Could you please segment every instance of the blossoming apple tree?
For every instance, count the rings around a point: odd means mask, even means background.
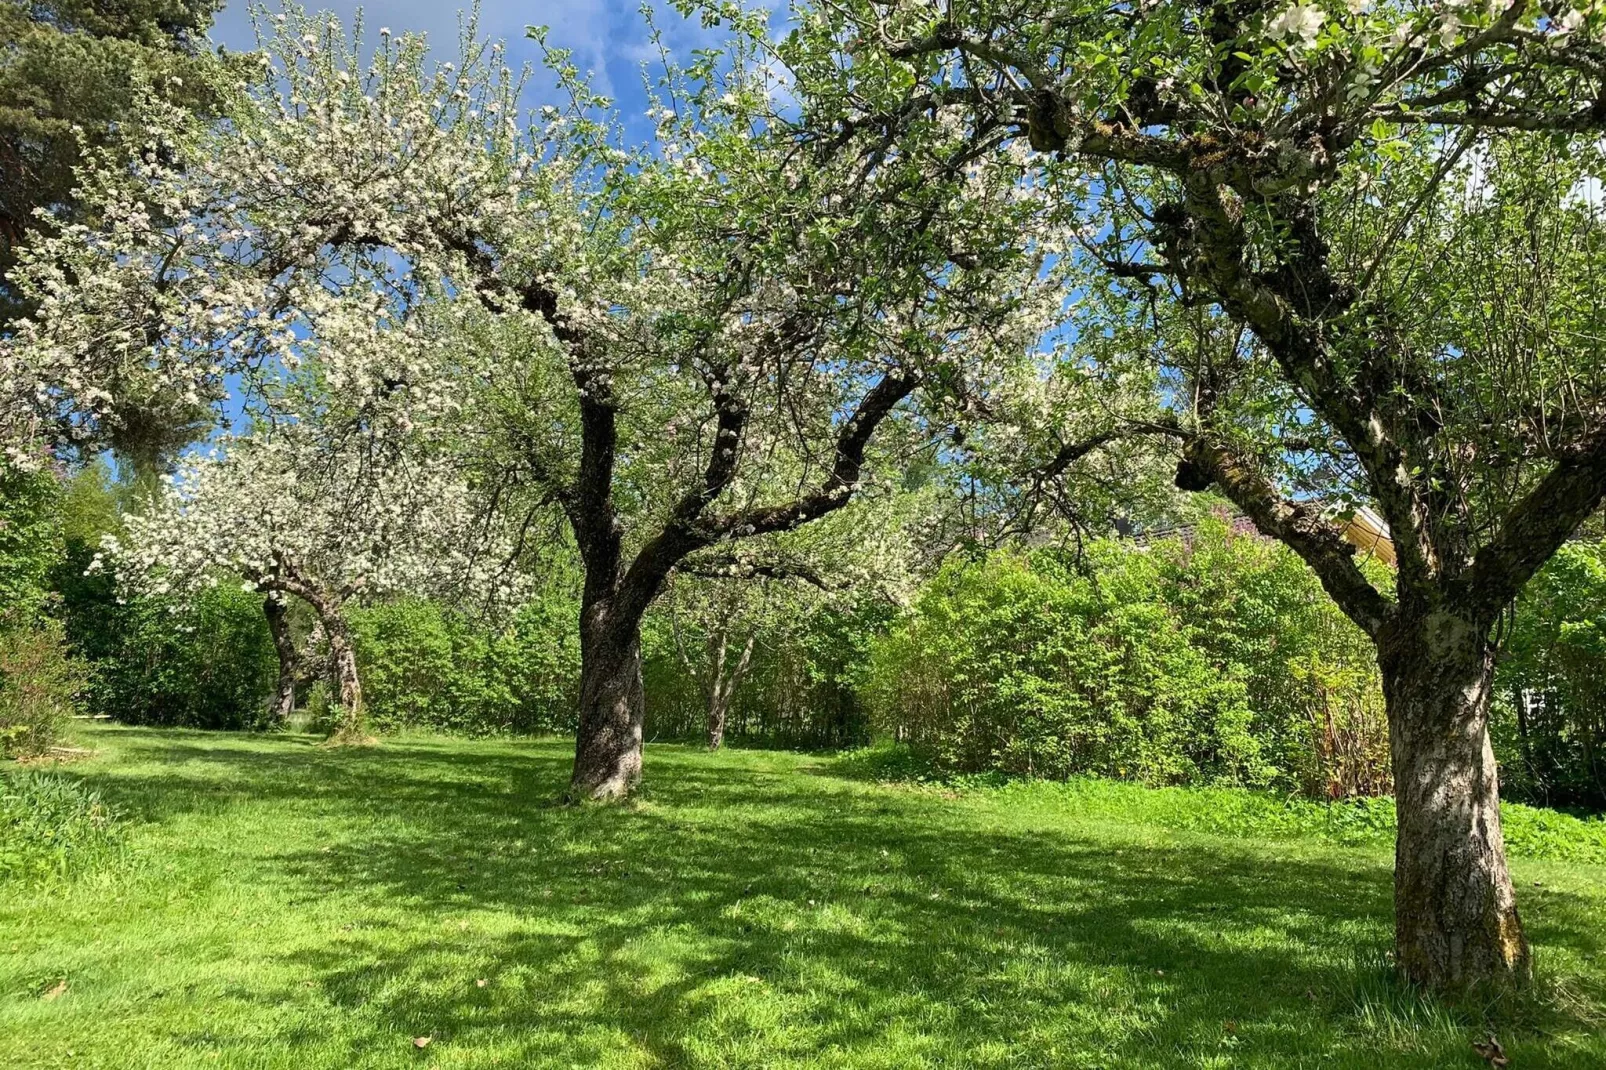
[[[208,453],[184,458],[161,498],[144,511],[126,516],[123,536],[108,536],[97,566],[109,559],[127,587],[146,593],[182,596],[230,579],[266,594],[281,661],[281,688],[295,676],[297,652],[284,633],[283,599],[296,598],[311,610],[328,652],[331,682],[342,713],[334,740],[348,743],[362,738],[362,689],[346,612],[349,604],[400,592],[421,593],[482,606],[512,602],[518,582],[512,571],[516,550],[477,500],[452,459],[430,455],[414,443],[377,441],[367,436],[336,440],[295,427],[281,432],[220,438]]]
[[[338,26],[290,12],[278,24],[259,79],[227,88],[226,123],[202,124],[152,108],[157,137],[130,167],[104,163],[86,181],[96,227],[70,227],[30,255],[27,271],[41,310],[6,346],[10,368],[25,370],[34,406],[72,428],[111,418],[124,374],[156,375],[205,403],[230,395],[263,425],[297,425],[358,386],[450,409],[448,441],[486,508],[518,518],[555,508],[564,516],[583,563],[581,708],[571,795],[599,799],[628,793],[641,774],[641,617],[687,556],[800,527],[842,507],[873,477],[878,465],[984,405],[1001,369],[1025,360],[1059,305],[1046,268],[1065,240],[1034,211],[1017,156],[976,150],[962,124],[931,125],[915,148],[884,148],[871,168],[854,139],[801,152],[766,121],[777,86],[758,25],[744,24],[729,51],[670,71],[654,95],[654,142],[628,152],[609,112],[557,49],[549,54],[571,102],[524,130],[513,115],[519,85],[494,48],[471,44],[462,64],[426,69],[419,41],[382,34],[373,61],[364,67]],[[450,331],[459,344],[401,347],[412,366],[399,366],[387,341],[420,320]],[[319,458],[291,449],[284,484]]]

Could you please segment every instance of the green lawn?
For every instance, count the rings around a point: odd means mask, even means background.
[[[884,785],[853,776],[853,763],[787,753],[648,748],[649,792],[628,807],[565,809],[552,804],[567,778],[568,743],[398,740],[370,750],[326,751],[309,739],[96,727],[82,734],[99,755],[69,767],[132,817],[124,858],[111,869],[45,888],[0,884],[0,1067],[1124,1067],[1477,1067],[1478,1010],[1446,1010],[1396,989],[1381,962],[1389,931],[1388,849],[1174,831],[1145,815],[1141,789],[962,793]],[[1514,865],[1547,996],[1499,1025],[1516,1069],[1606,1067],[1606,867],[1517,860]]]

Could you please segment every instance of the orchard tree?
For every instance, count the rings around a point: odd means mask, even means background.
[[[1506,865],[1487,722],[1498,620],[1532,575],[1600,504],[1606,488],[1606,395],[1601,348],[1600,142],[1606,130],[1606,7],[1594,0],[1363,3],[1164,0],[1143,4],[831,1],[806,10],[782,54],[798,73],[806,144],[873,128],[895,143],[908,129],[962,115],[973,145],[1033,148],[1041,165],[1035,188],[1051,190],[1061,212],[1083,219],[1088,286],[1123,284],[1132,315],[1218,313],[1238,342],[1169,358],[1191,375],[1176,387],[1175,433],[1184,450],[1179,485],[1219,488],[1265,532],[1300,553],[1341,608],[1375,642],[1387,701],[1399,819],[1395,885],[1396,961],[1405,976],[1440,988],[1527,977],[1531,958]],[[1391,528],[1399,564],[1391,592],[1368,582],[1333,513],[1344,500],[1373,504]],[[1312,485],[1335,496],[1326,504],[1305,493]]]
[[[691,554],[800,527],[840,508],[872,479],[880,457],[895,465],[954,420],[984,405],[1001,369],[1025,360],[1059,305],[1047,266],[1066,244],[1052,225],[1038,225],[1017,157],[975,149],[962,123],[931,127],[916,150],[886,153],[869,169],[854,145],[801,155],[765,115],[782,87],[763,56],[763,23],[743,20],[729,50],[667,75],[652,104],[657,137],[645,149],[626,151],[605,101],[591,94],[560,50],[549,54],[572,102],[523,130],[513,115],[519,84],[495,48],[471,43],[462,62],[425,70],[422,41],[386,31],[366,68],[337,25],[291,12],[280,18],[259,79],[235,86],[220,73],[227,122],[208,125],[153,104],[153,139],[134,159],[97,166],[83,181],[98,223],[70,228],[29,254],[24,277],[41,308],[5,346],[35,415],[76,432],[114,416],[121,381],[153,376],[184,396],[219,405],[229,392],[264,421],[278,419],[285,376],[351,349],[353,366],[320,380],[336,398],[353,380],[413,393],[419,376],[445,385],[461,467],[516,530],[551,507],[564,515],[583,564],[579,727],[571,797],[626,795],[641,777],[640,623],[673,570]],[[403,348],[417,367],[397,367],[384,344],[343,346],[365,329],[388,339],[424,315],[463,344]]]
[[[0,3],[0,35],[7,43],[8,58],[0,73],[0,203],[0,324],[16,314],[15,295],[2,278],[14,264],[14,251],[36,226],[36,209],[74,210],[74,169],[85,143],[98,146],[115,137],[115,127],[137,115],[141,93],[155,90],[185,103],[204,105],[203,84],[184,86],[219,4],[216,0],[119,0],[93,3],[82,0],[48,0],[28,3],[6,0]]]
[[[7,279],[25,242],[62,224],[84,218],[86,207],[79,202],[75,169],[86,156],[135,138],[145,99],[155,96],[206,114],[217,104],[203,71],[218,60],[206,54],[206,33],[220,4],[215,0],[58,0],[0,1],[0,39],[6,42],[6,60],[0,67],[0,320],[0,333],[32,309],[34,296]],[[37,442],[46,449],[65,445],[112,449],[148,483],[180,447],[198,435],[204,414],[159,390],[123,390],[117,420],[100,428],[100,436]],[[8,430],[28,438],[39,428],[26,424]]]

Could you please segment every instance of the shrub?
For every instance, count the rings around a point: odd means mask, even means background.
[[[225,583],[180,606],[159,598],[140,598],[108,607],[90,637],[100,656],[93,661],[89,703],[95,711],[129,723],[245,730],[271,728],[269,701],[277,676],[277,656],[262,608],[262,596]]]
[[[1248,697],[1241,680],[1217,670],[1194,646],[1178,617],[1156,597],[1158,560],[1115,546],[1094,547],[1093,578],[1062,568],[1048,553],[1026,558],[999,553],[975,564],[949,564],[924,591],[912,611],[874,651],[868,690],[879,726],[951,771],[991,771],[1055,778],[1087,773],[1159,783],[1217,782],[1263,783],[1269,774],[1252,733]]]
[[[44,618],[36,622],[0,630],[0,756],[11,758],[42,755],[58,743],[76,708],[76,703],[87,679],[84,665],[69,655],[60,623]]]
[[[55,773],[28,771],[0,776],[0,879],[37,879],[88,872],[110,861],[122,839],[118,814],[78,780]]]
[[[1279,544],[1251,535],[1235,533],[1222,519],[1208,516],[1185,537],[1158,541],[1149,551],[1157,559],[1160,583],[1156,593],[1182,621],[1192,643],[1219,671],[1243,680],[1254,715],[1252,731],[1279,784],[1312,797],[1339,798],[1385,794],[1392,790],[1386,712],[1372,642],[1337,608],[1303,560]],[[1377,565],[1376,581],[1386,586],[1387,580]]]
[[[880,727],[910,742],[946,770],[989,770],[1047,776],[1091,772],[1164,784],[1207,780],[1272,784],[1313,797],[1338,798],[1384,794],[1390,790],[1387,720],[1370,641],[1338,611],[1307,567],[1281,545],[1232,531],[1225,521],[1208,517],[1184,536],[1152,542],[1095,542],[1074,562],[1046,550],[1027,557],[996,555],[976,564],[951,564],[926,590],[905,620],[878,646],[870,694]]]
[[[14,617],[38,612],[47,598],[49,573],[60,557],[62,549],[59,515],[62,492],[57,476],[51,471],[22,471],[0,457],[0,607]]]
[[[567,600],[553,595],[525,605],[506,628],[496,629],[441,604],[423,599],[401,599],[360,610],[352,616],[365,701],[372,724],[382,729],[417,728],[473,734],[509,732],[531,734],[571,730],[578,703],[579,652],[576,631],[577,609]]]
[[[1606,809],[1606,541],[1569,543],[1531,580],[1516,607],[1496,676],[1496,699],[1490,730],[1501,762],[1502,793],[1544,805],[1569,805]]]

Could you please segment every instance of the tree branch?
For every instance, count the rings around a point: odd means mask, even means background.
[[[1570,456],[1559,461],[1504,517],[1494,537],[1478,551],[1473,561],[1452,585],[1452,597],[1479,622],[1492,623],[1526,583],[1599,506],[1606,495],[1606,429],[1602,429]]]
[[[1261,533],[1290,547],[1313,569],[1325,590],[1353,622],[1375,639],[1394,606],[1368,581],[1355,561],[1356,547],[1345,540],[1340,530],[1310,504],[1285,500],[1268,478],[1227,447],[1198,435],[1186,442],[1176,483],[1185,490],[1201,490],[1213,483],[1250,518]]]

